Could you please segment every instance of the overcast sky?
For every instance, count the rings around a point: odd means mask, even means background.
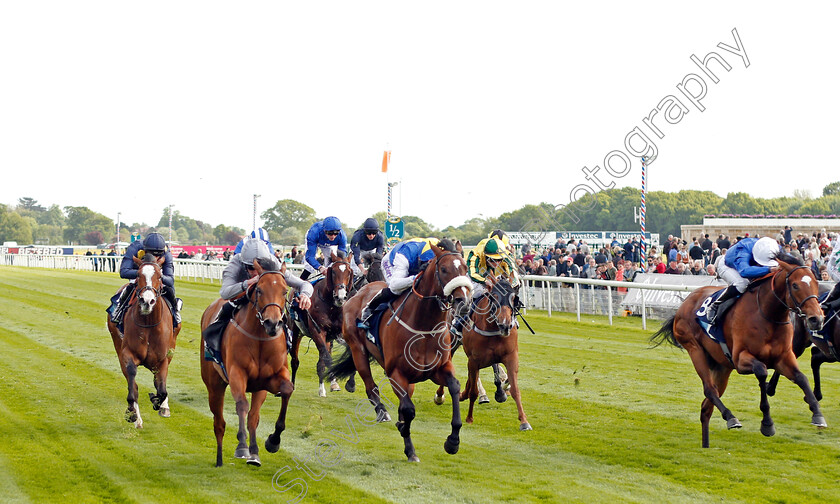
[[[401,184],[395,188],[394,214],[416,215],[441,228],[478,216],[493,217],[530,203],[566,204],[596,183],[581,171],[599,166],[599,183],[640,187],[640,164],[634,156],[625,176],[612,176],[604,168],[604,157],[616,149],[629,154],[624,139],[636,126],[655,143],[659,155],[648,169],[648,190],[705,189],[723,196],[734,190],[762,197],[791,196],[796,188],[819,196],[824,185],[840,178],[835,157],[838,132],[838,4],[747,2],[281,2],[60,2],[3,2],[0,6],[0,203],[15,204],[20,197],[34,197],[41,205],[84,206],[126,222],[156,223],[167,204],[187,216],[210,223],[252,228],[253,194],[259,194],[258,213],[287,197],[308,204],[322,217],[334,214],[351,227],[386,207],[386,177]],[[689,110],[672,125],[660,114],[651,120],[665,138],[657,138],[643,120],[670,94]],[[707,88],[699,110],[677,87],[689,73],[701,76]],[[732,69],[710,62],[717,84],[691,61],[692,54],[701,59],[716,51]],[[381,174],[382,153],[387,144],[392,152],[391,171]],[[747,59],[719,47],[719,42],[736,49],[735,28]],[[621,174],[620,156],[613,156],[613,174]],[[699,83],[687,83],[687,93],[699,94]],[[641,149],[638,136],[630,144]]]

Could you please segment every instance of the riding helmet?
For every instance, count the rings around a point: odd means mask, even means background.
[[[502,252],[504,249],[504,244],[496,237],[488,239],[485,245],[484,250],[485,257],[493,259],[502,259]]]
[[[769,237],[763,237],[756,241],[753,247],[752,253],[755,260],[760,265],[768,267],[774,267],[778,265],[778,262],[774,259],[780,253],[780,246],[775,240]]]
[[[261,227],[251,232],[251,238],[257,238],[265,242],[269,242],[270,241],[268,233],[264,228]]]
[[[157,233],[150,233],[143,241],[143,248],[146,252],[153,253],[161,253],[165,252],[166,248],[166,242],[164,238],[161,234]]]
[[[378,221],[374,218],[369,218],[364,221],[363,227],[366,234],[371,234],[379,232],[379,225]]]
[[[331,216],[328,217],[323,220],[323,229],[325,232],[332,231],[342,231],[342,226],[340,221],[337,217]]]
[[[266,258],[271,257],[271,254],[265,242],[257,238],[248,238],[245,242],[240,253],[241,259],[242,262],[247,265],[251,265],[255,259]]]

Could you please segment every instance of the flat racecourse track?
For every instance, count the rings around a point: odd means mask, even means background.
[[[442,450],[452,412],[449,396],[443,406],[433,405],[434,384],[418,384],[414,397],[418,412],[412,430],[420,464],[406,462],[402,440],[393,424],[364,425],[354,415],[357,405],[367,405],[361,382],[355,395],[340,391],[318,398],[314,344],[303,357],[279,453],[269,455],[262,446],[280,410],[280,400],[269,396],[262,410],[259,440],[263,467],[251,467],[233,457],[237,422],[229,392],[226,399],[225,467],[214,468],[215,444],[206,391],[199,375],[199,316],[217,295],[218,285],[177,281],[177,293],[184,301],[184,324],[169,374],[171,418],[160,418],[147,401],[153,378],[146,368],[138,371],[140,406],[145,428],[138,430],[124,420],[126,386],[105,323],[105,304],[122,282],[116,274],[0,267],[0,502],[287,502],[297,496],[301,485],[281,494],[277,489],[299,477],[307,484],[303,503],[408,502],[612,502],[838,502],[840,492],[840,365],[825,365],[822,408],[830,428],[820,432],[810,425],[810,413],[797,387],[784,379],[770,403],[778,434],[770,439],[761,435],[758,386],[754,377],[733,375],[723,400],[745,427],[728,432],[717,411],[711,422],[711,449],[701,450],[699,409],[702,398],[701,384],[686,353],[671,347],[649,348],[648,338],[660,324],[653,322],[642,332],[640,318],[619,319],[610,327],[603,317],[588,316],[579,324],[572,315],[531,312],[527,316],[537,335],[520,330],[521,385],[524,407],[534,430],[520,433],[514,402],[476,406],[475,423],[462,428],[460,453],[451,457]],[[460,351],[455,360],[459,381],[465,382],[466,360]],[[799,362],[811,380],[808,351]],[[331,468],[317,461],[318,450],[326,461],[341,457]],[[492,372],[481,373],[492,398]],[[358,438],[348,429],[348,415]],[[273,476],[288,465],[287,473]]]

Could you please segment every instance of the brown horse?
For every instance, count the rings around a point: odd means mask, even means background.
[[[217,364],[205,360],[200,352],[202,378],[208,390],[210,408],[214,416],[214,430],[217,442],[216,467],[222,466],[222,443],[226,425],[223,414],[225,390],[229,382],[239,420],[238,445],[235,451],[235,458],[247,458],[247,464],[261,466],[256,439],[256,430],[259,424],[259,413],[268,391],[282,398],[281,410],[273,433],[266,439],[265,448],[271,453],[277,452],[280,444],[280,436],[285,427],[285,419],[289,400],[294,388],[291,382],[287,359],[287,345],[283,323],[285,298],[288,288],[283,271],[265,270],[256,259],[252,265],[259,275],[258,281],[244,293],[248,304],[237,312],[223,334],[220,350],[227,375],[223,375]],[[203,313],[201,321],[202,332],[212,322],[225,300],[220,299],[213,302]],[[246,446],[246,414],[250,444]],[[246,392],[251,392],[251,404],[249,409]],[[201,349],[205,345],[202,336]]]
[[[177,336],[181,328],[180,324],[174,329],[171,312],[166,302],[161,300],[162,276],[161,266],[166,257],[155,258],[152,254],[146,254],[141,261],[138,257],[133,258],[139,269],[133,299],[124,314],[124,334],[121,334],[118,328],[108,315],[107,324],[120,364],[128,385],[126,420],[134,423],[136,428],[142,428],[143,424],[138,405],[138,386],[136,381],[137,367],[141,364],[153,373],[156,393],[148,393],[154,409],[158,411],[161,417],[170,417],[170,411],[166,383],[169,365],[173,356]]]
[[[709,421],[715,407],[720,411],[729,429],[742,427],[740,422],[721,401],[733,368],[740,374],[755,374],[759,383],[761,395],[760,406],[763,416],[760,431],[766,436],[775,435],[775,427],[769,413],[766,381],[769,368],[774,368],[801,388],[812,413],[812,425],[825,428],[826,423],[806,377],[800,370],[792,346],[793,330],[788,316],[791,310],[807,319],[808,327],[815,329],[822,326],[823,313],[817,300],[818,282],[809,268],[804,266],[800,260],[788,255],[780,254],[775,272],[751,284],[748,290],[736,302],[722,322],[726,345],[731,351],[731,358],[727,357],[721,345],[709,338],[697,321],[696,311],[707,308],[705,301],[718,287],[710,286],[701,288],[691,293],[676,312],[650,339],[657,346],[665,341],[687,351],[703,384],[705,398],[701,406],[702,444],[704,448],[709,446]]]
[[[794,328],[792,348],[797,357],[801,356],[807,348],[811,346],[811,366],[814,378],[814,394],[817,400],[822,400],[820,372],[820,367],[823,363],[840,361],[840,322],[838,322],[838,313],[835,313],[825,320],[821,333],[826,337],[813,336],[802,317],[793,317],[792,321]],[[773,396],[779,379],[779,372],[775,371],[768,384],[768,395]]]
[[[292,383],[294,384],[299,362],[299,350],[301,341],[304,335],[308,336],[314,341],[319,352],[319,359],[316,367],[319,378],[319,397],[326,397],[324,382],[328,368],[332,363],[331,353],[332,343],[341,333],[341,320],[342,307],[348,298],[353,281],[353,272],[350,265],[353,255],[339,257],[333,252],[330,265],[323,280],[315,284],[310,310],[304,311],[296,309],[298,316],[291,328],[292,336],[291,369]],[[333,392],[341,389],[334,380],[330,387]]]
[[[380,281],[366,285],[344,306],[343,321],[343,334],[350,351],[342,354],[331,369],[331,375],[341,378],[349,377],[357,370],[365,385],[367,395],[380,421],[390,421],[379,390],[372,377],[370,361],[374,359],[383,367],[387,378],[399,399],[399,420],[396,425],[404,440],[405,453],[409,461],[419,461],[410,436],[410,425],[415,416],[415,408],[411,400],[415,383],[428,380],[447,387],[453,400],[452,429],[443,446],[448,454],[455,454],[459,450],[461,421],[459,406],[460,384],[455,377],[450,355],[451,339],[446,322],[450,309],[461,309],[469,298],[471,283],[467,275],[466,263],[460,253],[450,242],[445,250],[433,245],[434,257],[416,277],[412,286],[389,306],[382,317],[379,328],[382,350],[368,340],[365,330],[357,327],[357,320],[364,307],[386,284]]]
[[[520,424],[520,430],[532,430],[521,403],[521,395],[517,379],[519,362],[518,351],[518,330],[515,318],[515,300],[517,292],[506,277],[501,277],[497,282],[489,272],[487,278],[487,292],[477,301],[475,310],[471,316],[472,323],[464,327],[462,343],[464,351],[468,358],[468,378],[464,389],[461,393],[460,400],[470,399],[469,411],[465,420],[468,424],[473,422],[474,404],[479,395],[479,370],[493,365],[496,389],[496,401],[503,402],[507,399],[499,376],[498,363],[504,364],[509,374],[510,393],[516,403]],[[436,404],[443,404],[443,386],[438,389],[435,399]]]

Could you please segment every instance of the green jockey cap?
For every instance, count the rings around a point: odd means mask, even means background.
[[[494,237],[489,239],[485,245],[484,251],[485,257],[493,259],[502,259],[505,248],[503,243],[498,238]]]

